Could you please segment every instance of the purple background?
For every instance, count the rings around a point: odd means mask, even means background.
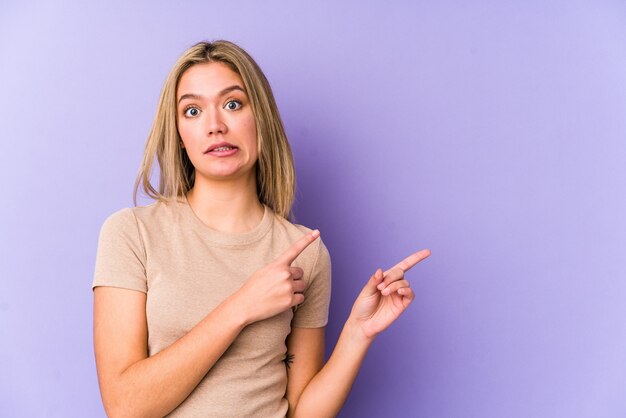
[[[378,266],[386,268],[416,249],[431,248],[433,256],[408,273],[417,296],[413,306],[372,347],[341,417],[624,417],[626,410],[626,4],[622,1],[402,2],[238,2],[234,5],[205,1],[84,4],[87,2],[3,2],[0,6],[0,177],[3,183],[0,228],[0,417],[103,417],[92,349],[92,278],[99,227],[109,214],[132,203],[131,190],[164,78],[180,53],[198,40],[226,38],[239,43],[257,59],[271,81],[295,154],[299,184],[297,221],[320,229],[333,257],[334,280],[327,348],[331,349],[361,285]]]

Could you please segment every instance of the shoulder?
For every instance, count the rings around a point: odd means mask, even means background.
[[[137,206],[129,208],[132,213],[138,222],[143,223],[156,222],[177,217],[181,210],[181,203],[174,200],[169,201],[157,201],[151,204],[142,206]]]
[[[284,239],[290,242],[294,242],[299,239],[306,234],[313,230],[301,224],[295,224],[284,218],[276,214],[273,214],[274,218],[274,223],[273,227],[275,236],[280,239]]]
[[[126,207],[118,210],[108,216],[105,220],[102,225],[102,231],[117,230],[123,230],[130,227],[136,228],[136,218],[133,212],[133,208]]]
[[[175,207],[176,202],[165,203],[163,202],[156,202],[144,206],[126,207],[118,210],[109,215],[104,221],[100,230],[100,240],[109,241],[117,241],[120,239],[127,241],[132,241],[143,244],[149,240],[149,237],[161,236],[179,223],[180,219],[179,210]]]
[[[276,237],[285,241],[283,245],[285,249],[306,234],[312,231],[312,229],[304,225],[293,223],[288,220],[277,215],[274,215],[274,233]],[[301,264],[311,269],[318,265],[330,265],[330,255],[328,250],[321,237],[316,240],[307,248],[303,251],[296,261],[296,264]]]
[[[286,219],[274,213],[274,227],[284,230],[284,232],[295,237],[300,237],[309,232],[313,230],[303,225],[293,223]]]
[[[166,202],[158,201],[148,205],[122,208],[109,215],[104,222],[103,228],[133,228],[141,230],[151,229],[159,226],[163,224],[170,224],[179,220],[180,214],[180,204],[175,201]]]

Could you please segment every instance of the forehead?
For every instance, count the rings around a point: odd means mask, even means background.
[[[243,82],[240,76],[224,63],[218,62],[195,64],[184,72],[179,81],[177,92],[177,97],[187,93],[200,94],[208,96],[214,95],[227,87],[238,85],[243,88]]]

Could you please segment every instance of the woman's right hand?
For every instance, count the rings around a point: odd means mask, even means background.
[[[233,296],[233,302],[244,315],[244,321],[246,325],[274,316],[296,305],[301,304],[304,300],[305,283],[302,279],[304,271],[300,268],[291,266],[295,259],[312,243],[321,235],[317,229],[308,233],[296,242],[275,260],[255,272]]]

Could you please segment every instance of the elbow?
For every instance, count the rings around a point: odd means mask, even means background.
[[[105,379],[99,379],[101,397],[104,410],[108,418],[160,418],[168,414],[172,410],[166,410],[163,405],[151,399],[146,398],[145,390],[141,390],[140,386],[127,376],[122,373],[114,376],[110,375]]]
[[[145,411],[139,411],[135,408],[129,407],[129,405],[115,404],[111,402],[107,404],[105,402],[104,406],[105,412],[108,418],[142,418],[155,417],[156,415],[147,414]]]
[[[120,408],[119,404],[115,400],[110,397],[106,397],[103,395],[102,397],[103,405],[107,418],[121,418],[129,416],[126,411],[122,408]]]
[[[105,394],[103,391],[102,396],[103,406],[106,414],[108,418],[124,418],[133,416],[131,413],[130,409],[119,397],[112,394],[113,393]]]
[[[106,391],[102,390],[102,401],[105,412],[108,418],[147,418],[157,416],[144,409],[136,402],[132,401],[131,397],[125,395],[128,391],[118,388],[114,389],[112,388]]]

